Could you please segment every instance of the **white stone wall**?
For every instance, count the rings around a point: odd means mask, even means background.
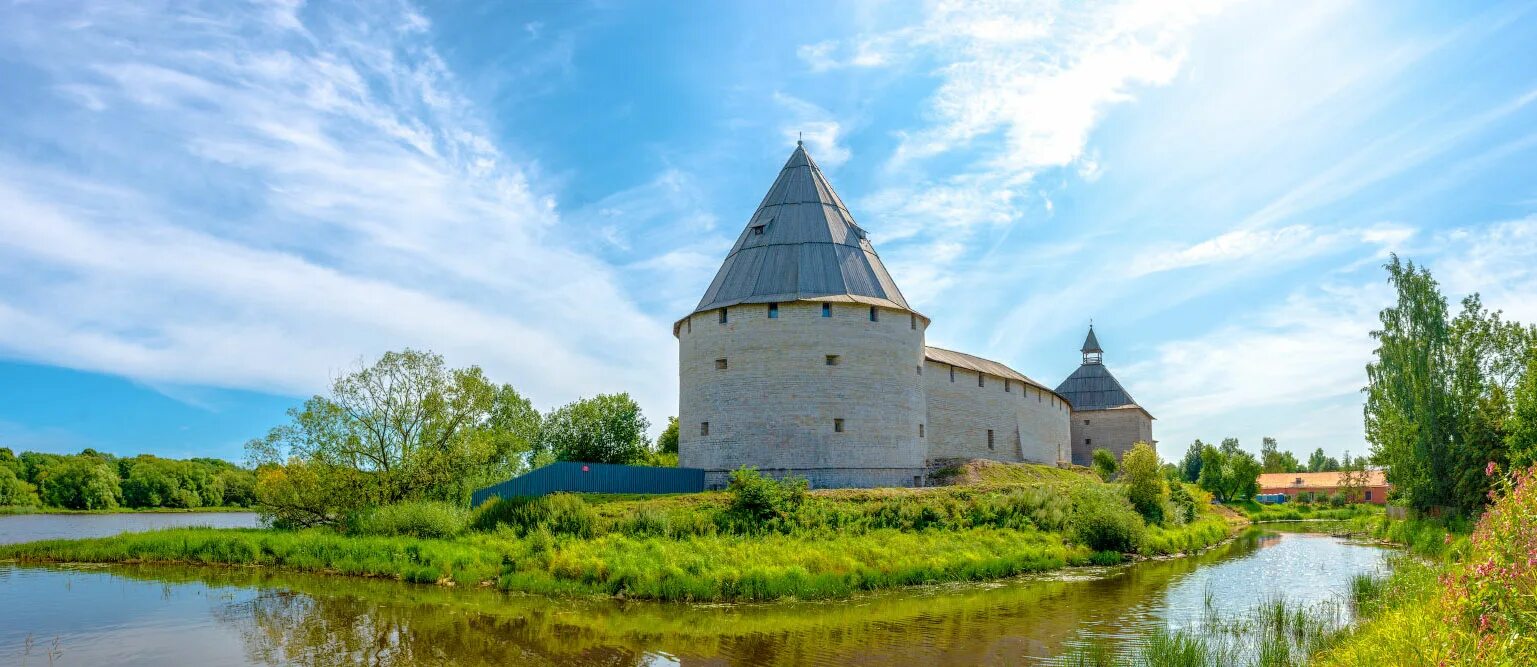
[[[1052,464],[1068,459],[1070,438],[1070,407],[1052,392],[984,373],[982,384],[978,384],[979,372],[959,367],[953,368],[947,364],[926,360],[924,373],[927,392],[927,419],[926,436],[929,458],[980,458],[1011,462],[1023,461]],[[988,447],[987,432],[993,430],[993,447]]]
[[[694,314],[677,327],[680,348],[679,465],[706,469],[709,484],[721,484],[729,471],[744,465],[775,475],[791,472],[810,479],[814,487],[863,486],[909,486],[922,474],[927,450],[917,431],[926,414],[924,385],[917,369],[923,362],[925,320],[898,309],[880,309],[876,323],[869,320],[869,305],[832,302],[832,318],[823,318],[819,302],[786,302],[778,305],[778,318],[769,319],[767,303],[730,306],[726,323],[719,323],[719,310]],[[827,355],[838,355],[838,365],[826,365]],[[835,419],[843,419],[843,432],[835,432]],[[709,435],[702,434],[701,423],[709,422]]]
[[[1139,440],[1154,444],[1151,429],[1151,419],[1139,409],[1073,411],[1071,426],[1072,461],[1080,465],[1090,465],[1093,449],[1106,448],[1119,459]]]

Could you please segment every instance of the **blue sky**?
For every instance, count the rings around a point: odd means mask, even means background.
[[[669,325],[693,306],[800,134],[864,227],[911,303],[934,320],[929,342],[997,359],[1051,386],[1075,368],[1085,325],[1093,317],[1112,370],[1156,417],[1162,454],[1176,458],[1192,438],[1276,436],[1287,449],[1363,452],[1359,397],[1375,314],[1389,299],[1380,266],[1390,251],[1429,265],[1453,299],[1475,290],[1516,320],[1537,321],[1537,15],[1533,3],[1327,2],[1110,3],[835,3],[803,8],[774,3],[592,3],[8,2],[0,10],[0,445],[23,449],[241,457],[241,444],[281,420],[283,411],[363,359],[407,346],[431,349],[518,387],[544,409],[599,392],[630,391],[657,424],[676,411],[676,349]]]

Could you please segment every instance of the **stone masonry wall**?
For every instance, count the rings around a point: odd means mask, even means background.
[[[924,370],[928,407],[925,438],[930,459],[953,458],[980,458],[1010,462],[1024,461],[1053,464],[1068,457],[1070,407],[1055,394],[1011,380],[985,373],[980,387],[978,381],[979,372],[926,360]],[[988,446],[987,430],[993,430],[993,446]]]
[[[705,468],[708,484],[722,484],[728,472],[744,465],[775,475],[791,472],[809,479],[815,487],[874,486],[912,486],[924,473],[926,448],[917,431],[926,413],[924,388],[918,370],[923,358],[925,320],[898,309],[879,309],[878,321],[869,321],[869,305],[831,302],[832,317],[824,319],[820,302],[786,302],[778,304],[778,318],[768,318],[768,304],[745,304],[729,307],[725,324],[719,321],[719,310],[693,314],[677,327],[680,350],[679,466]],[[827,364],[827,355],[837,355],[836,365]],[[834,420],[842,420],[843,432],[837,432]]]
[[[1110,450],[1119,459],[1138,441],[1153,443],[1150,418],[1139,409],[1117,409],[1111,410],[1076,411],[1072,413],[1071,429],[1072,463],[1089,466],[1093,449],[1104,448]]]

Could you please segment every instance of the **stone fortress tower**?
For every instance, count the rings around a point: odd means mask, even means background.
[[[792,473],[808,479],[813,487],[921,486],[929,466],[943,458],[977,458],[1054,463],[1068,458],[1070,407],[1063,397],[1004,365],[967,354],[925,346],[925,333],[930,321],[907,303],[867,237],[800,142],[741,233],[695,310],[673,325],[680,349],[679,465],[705,469],[708,486],[723,486],[732,470],[748,465],[774,477]]]
[[[1151,431],[1153,416],[1136,402],[1103,364],[1103,352],[1091,325],[1082,349],[1082,365],[1057,387],[1056,392],[1066,398],[1073,405],[1071,426],[1072,462],[1079,465],[1089,465],[1093,450],[1104,447],[1120,459],[1139,440],[1157,446]]]

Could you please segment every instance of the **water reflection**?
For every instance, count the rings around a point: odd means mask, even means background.
[[[1131,637],[1155,626],[1188,624],[1201,612],[1203,590],[1213,589],[1224,608],[1245,609],[1281,587],[1305,600],[1339,594],[1355,572],[1382,567],[1384,551],[1323,536],[1252,534],[1205,556],[983,585],[925,587],[836,602],[712,606],[550,599],[369,581],[274,574],[257,570],[126,567],[91,570],[0,567],[0,589],[36,603],[39,613],[24,615],[0,608],[0,656],[13,655],[22,628],[45,640],[57,632],[66,652],[56,664],[151,663],[162,637],[142,642],[124,638],[122,619],[67,619],[83,606],[118,606],[136,629],[176,628],[182,635],[174,643],[256,664],[545,664],[552,665],[1017,664],[1059,655],[1084,637]],[[98,635],[116,636],[120,644],[103,653]]]

